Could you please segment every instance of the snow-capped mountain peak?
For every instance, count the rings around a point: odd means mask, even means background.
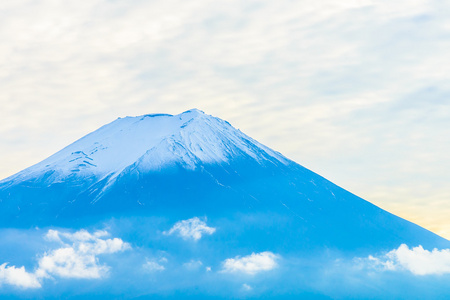
[[[128,167],[136,167],[143,171],[159,169],[169,164],[178,164],[190,169],[195,169],[199,164],[218,163],[227,163],[235,158],[249,157],[261,163],[275,161],[288,164],[288,160],[280,154],[266,147],[234,128],[227,122],[215,117],[208,115],[197,109],[192,109],[177,115],[161,114],[151,114],[134,117],[119,118],[82,138],[41,162],[9,178],[11,181],[39,178],[44,174],[53,173],[48,178],[52,183],[65,180],[68,176],[97,177],[103,178],[107,176],[116,177]]]

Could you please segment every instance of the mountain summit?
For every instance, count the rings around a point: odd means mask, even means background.
[[[87,135],[41,162],[0,182],[0,203],[1,213],[0,224],[4,226],[68,226],[90,224],[106,219],[139,216],[161,216],[174,220],[196,216],[206,216],[210,218],[241,218],[258,215],[265,221],[245,234],[253,234],[249,241],[260,236],[258,243],[266,243],[264,236],[268,234],[282,245],[289,241],[292,249],[322,246],[344,249],[396,247],[400,244],[433,246],[448,245],[447,241],[420,227],[387,212],[348,192],[254,140],[232,126],[227,122],[194,109],[177,115],[157,114],[120,118]],[[256,228],[266,228],[260,233]]]
[[[71,177],[96,177],[100,180],[107,177],[112,181],[124,171],[131,168],[146,172],[154,170],[159,170],[172,165],[180,165],[187,169],[194,169],[204,164],[228,163],[236,159],[250,158],[263,164],[275,161],[285,164],[290,162],[280,154],[266,147],[234,128],[227,122],[209,115],[197,109],[192,109],[178,115],[160,114],[151,114],[135,117],[119,118],[82,138],[41,162],[7,179],[11,183],[37,179],[46,175],[45,181],[51,184],[62,182]]]

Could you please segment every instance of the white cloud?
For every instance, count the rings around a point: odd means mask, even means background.
[[[54,230],[49,230],[45,236],[46,240],[59,243],[62,247],[44,253],[38,262],[38,266],[33,273],[26,272],[24,267],[17,268],[14,266],[8,267],[4,264],[0,266],[0,283],[10,284],[27,288],[34,288],[41,287],[41,282],[43,278],[49,278],[56,276],[67,278],[100,278],[108,274],[109,266],[99,264],[98,255],[115,253],[129,249],[130,245],[118,238],[108,239],[101,239],[109,234],[104,231],[98,231],[91,234],[85,230],[81,230],[74,233],[67,233]]]
[[[56,230],[54,230],[50,229],[44,237],[47,241],[59,242],[63,242],[62,241],[59,236],[59,232]]]
[[[192,260],[194,259],[190,260],[190,261],[183,264],[183,267],[189,270],[197,270],[204,264],[199,260]]]
[[[41,284],[38,279],[36,275],[32,273],[28,273],[23,266],[17,269],[15,266],[9,266],[5,263],[0,266],[0,284],[4,283],[10,285],[16,286],[22,288],[40,288]]]
[[[431,251],[426,250],[421,246],[415,247],[410,249],[407,245],[403,244],[397,249],[395,249],[380,257],[369,256],[368,260],[376,265],[381,267],[386,270],[407,270],[416,275],[422,275],[443,274],[450,273],[450,249],[441,249],[443,250],[434,249]]]
[[[266,250],[266,252],[256,253],[243,257],[238,257],[226,259],[223,263],[223,267],[222,272],[232,273],[239,272],[248,274],[253,275],[260,272],[264,271],[268,271],[273,269],[277,267],[277,263],[276,261],[280,256]]]
[[[212,227],[208,227],[205,222],[206,218],[204,222],[197,217],[195,217],[190,219],[177,222],[168,232],[164,232],[164,234],[171,235],[176,233],[184,239],[188,239],[199,240],[202,236],[202,234],[206,234],[210,235],[214,233],[216,229]]]
[[[149,272],[158,272],[163,271],[167,268],[164,265],[168,263],[168,259],[165,257],[163,256],[158,259],[154,258],[150,259],[146,258],[146,263],[143,264],[144,271],[145,270]]]
[[[81,230],[74,233],[62,233],[50,229],[46,236],[47,240],[52,240],[61,243],[64,247],[57,249],[45,254],[39,261],[39,267],[36,272],[39,276],[44,277],[51,275],[56,275],[68,278],[99,278],[103,276],[107,273],[109,268],[104,265],[99,265],[97,255],[104,254],[109,254],[129,249],[130,245],[117,238],[109,239],[101,239],[109,234],[105,231],[97,231],[91,234],[85,230]]]
[[[162,265],[155,261],[147,261],[143,266],[145,270],[152,272],[157,271],[164,271],[165,269],[166,268]]]
[[[49,253],[44,255],[39,261],[39,267],[36,273],[42,277],[46,277],[50,274],[68,278],[98,278],[107,273],[109,267],[98,264],[98,260],[94,253],[82,253],[71,247],[55,249]]]
[[[251,291],[252,289],[253,288],[249,285],[245,283],[242,285],[242,290],[245,291]]]

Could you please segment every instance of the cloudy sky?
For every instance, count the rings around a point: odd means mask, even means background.
[[[120,116],[162,112],[176,114],[194,107],[226,120],[252,137],[352,192],[379,206],[450,238],[450,88],[450,5],[446,1],[404,0],[383,1],[367,0],[256,1],[104,0],[79,1],[33,0],[0,1],[0,177],[4,178],[45,158],[75,140]]]

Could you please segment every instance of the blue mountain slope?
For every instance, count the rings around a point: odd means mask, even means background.
[[[323,247],[345,250],[365,249],[369,251],[394,248],[403,243],[413,246],[420,244],[428,248],[450,246],[448,241],[418,226],[389,213],[350,193],[250,138],[224,121],[197,110],[191,110],[179,115],[149,115],[132,118],[118,119],[81,139],[40,163],[0,182],[0,204],[1,212],[0,225],[4,227],[58,226],[81,227],[114,217],[149,216],[163,216],[174,222],[194,216],[206,216],[210,219],[229,218],[238,223],[250,215],[256,215],[261,220],[282,220],[278,223],[264,222],[255,228],[249,228],[241,242],[266,244],[271,243],[293,250]],[[270,241],[266,239],[267,234],[272,237]]]

